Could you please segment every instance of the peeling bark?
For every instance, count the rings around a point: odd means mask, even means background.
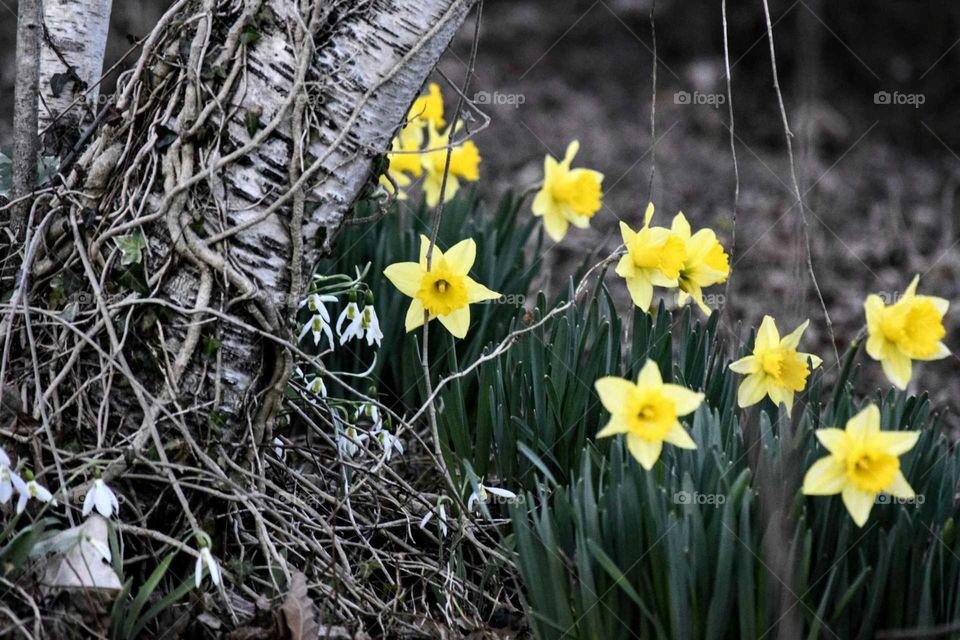
[[[59,151],[75,138],[81,121],[90,120],[98,110],[99,83],[107,40],[112,0],[43,0],[43,12],[44,34],[41,53],[40,77],[41,99],[39,124],[41,131],[49,129],[44,143],[55,152]]]
[[[119,117],[102,125],[66,180],[63,196],[54,203],[76,219],[90,267],[81,272],[87,280],[111,284],[119,279],[117,239],[141,232],[147,241],[142,264],[149,294],[120,290],[132,306],[143,296],[165,301],[164,314],[143,310],[124,324],[129,307],[98,307],[99,316],[113,313],[115,327],[105,350],[114,354],[118,345],[152,399],[107,388],[93,403],[98,423],[106,416],[121,420],[134,450],[145,445],[154,423],[175,420],[195,426],[217,423],[216,441],[247,448],[267,442],[291,367],[292,355],[262,334],[295,340],[292,324],[296,303],[305,293],[313,264],[325,253],[349,209],[368,184],[377,183],[372,168],[472,5],[474,0],[307,0],[297,3],[275,0],[179,0],[148,39],[136,68],[120,78],[117,100]],[[73,246],[49,237],[34,268],[42,275],[61,263],[76,264]],[[203,343],[212,340],[219,344],[214,362],[200,355]],[[53,222],[49,236],[66,226]],[[82,186],[83,198],[69,195]]]

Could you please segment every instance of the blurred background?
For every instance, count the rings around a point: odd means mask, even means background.
[[[579,139],[582,147],[575,164],[604,172],[605,204],[588,231],[573,230],[559,246],[547,240],[542,255],[551,278],[541,286],[556,289],[589,256],[603,257],[619,245],[618,219],[638,227],[647,200],[657,203],[656,223],[667,225],[675,212],[682,209],[694,227],[714,227],[729,251],[733,243],[735,179],[724,58],[721,2],[659,1],[654,12],[657,60],[655,92],[653,86],[654,42],[650,0],[488,0],[484,4],[478,57],[468,93],[493,120],[475,139],[484,158],[479,189],[488,200],[538,182],[545,153],[561,156],[569,140]],[[875,1],[770,0],[779,80],[792,132],[797,174],[803,196],[815,270],[842,352],[863,324],[862,301],[869,292],[894,298],[918,272],[922,290],[954,301],[946,326],[959,327],[960,253],[957,197],[960,175],[960,4],[927,0]],[[763,1],[729,4],[727,14],[735,148],[740,174],[733,271],[723,323],[733,343],[738,321],[754,324],[766,313],[775,316],[785,331],[809,316],[812,322],[803,346],[824,356],[826,368],[835,366],[824,319],[807,271],[800,210],[794,203],[790,165],[772,72]],[[165,1],[115,0],[106,70],[130,50],[129,38],[146,34],[169,3]],[[10,141],[16,2],[0,0],[0,96],[0,142]],[[960,394],[960,358],[920,365],[915,388],[928,390],[941,406],[955,404]],[[463,84],[474,26],[468,22],[439,66],[438,81]],[[860,389],[867,394],[883,384],[879,366],[866,367]],[[960,352],[955,328],[945,341]],[[655,137],[651,136],[651,109],[655,107]],[[116,72],[103,85],[111,92]]]

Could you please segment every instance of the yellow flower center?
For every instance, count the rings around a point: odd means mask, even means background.
[[[794,348],[780,346],[766,351],[759,355],[764,373],[771,377],[778,386],[794,391],[802,391],[805,387],[809,371],[807,363]]]
[[[424,274],[417,296],[431,316],[446,315],[468,304],[468,298],[466,284],[463,277],[452,272],[442,259],[439,264],[432,265],[432,269]]]
[[[602,192],[599,182],[594,175],[584,171],[571,171],[553,180],[550,191],[555,202],[569,205],[577,215],[592,217],[601,207]]]
[[[649,228],[643,228],[636,235],[628,248],[631,258],[638,269],[659,269],[665,277],[672,279],[678,277],[685,258],[685,244],[681,239],[671,234],[661,243],[654,242]]]
[[[628,407],[627,418],[631,433],[643,439],[653,441],[662,441],[675,425],[677,418],[676,407],[673,401],[666,397],[658,390],[651,390],[637,394]]]
[[[898,458],[880,449],[864,445],[860,445],[851,450],[846,459],[847,474],[850,480],[857,488],[869,493],[878,493],[889,488],[893,483],[900,466]]]
[[[706,266],[713,270],[717,271],[723,274],[729,274],[729,258],[720,243],[716,242],[711,247],[704,259]],[[723,277],[716,282],[721,283],[725,281],[727,277]]]
[[[903,351],[912,357],[919,358],[931,356],[938,351],[940,340],[946,335],[941,316],[932,302],[924,298],[913,298],[908,300],[903,300],[885,309],[881,319],[880,327],[884,337],[895,344]]]

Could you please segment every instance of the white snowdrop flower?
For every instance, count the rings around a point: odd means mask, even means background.
[[[359,450],[362,443],[369,438],[369,434],[359,434],[353,426],[349,426],[337,437],[337,443],[340,453],[349,457],[353,457]]]
[[[11,479],[15,487],[20,495],[17,503],[16,512],[19,514],[23,512],[29,499],[32,498],[44,503],[52,503],[55,507],[57,503],[50,492],[42,486],[33,478],[33,474],[29,470],[24,473],[25,480],[15,474],[11,474]]]
[[[340,336],[340,343],[343,344],[354,338],[362,338],[364,333],[363,322],[363,316],[356,302],[352,300],[339,316],[336,327],[337,332]],[[343,325],[346,320],[350,320],[348,326],[343,330]]]
[[[209,547],[204,545],[200,547],[199,554],[195,566],[195,584],[198,589],[201,584],[205,567],[209,572],[212,583],[216,586],[221,585],[221,575],[219,566],[215,558],[213,557]]]
[[[400,439],[395,436],[389,431],[385,429],[380,429],[375,434],[377,438],[380,442],[384,450],[386,459],[391,460],[394,451],[401,455],[404,453],[403,445]]]
[[[0,447],[0,504],[5,504],[9,501],[13,494],[14,489],[13,478],[22,482],[17,474],[12,470],[10,459],[4,449]]]
[[[379,408],[376,404],[368,402],[363,402],[359,407],[354,417],[355,421],[359,421],[361,417],[367,418],[372,422],[371,431],[375,433],[380,431],[383,427],[383,423]],[[375,396],[375,390],[371,389],[370,396]]]
[[[97,477],[92,484],[86,495],[82,509],[82,516],[87,517],[95,507],[97,512],[105,518],[109,519],[114,511],[119,511],[119,505],[117,497],[113,491],[109,488],[101,478]]]
[[[501,488],[484,485],[483,483],[478,483],[478,491],[472,492],[468,500],[467,509],[472,512],[474,504],[488,502],[489,498],[489,494],[503,498],[507,500],[513,500],[517,498],[517,495],[511,491]]]
[[[316,375],[312,381],[307,385],[307,389],[311,392],[325,398],[327,397],[327,389],[321,375]]]
[[[326,336],[331,349],[334,349],[334,341],[332,331],[329,322],[329,317],[325,318],[319,314],[315,314],[305,323],[300,332],[298,339],[302,340],[308,333],[312,333],[315,346],[319,346],[322,337]]]
[[[438,507],[439,517],[438,527],[443,537],[446,537],[448,533],[446,514],[444,504],[441,502]],[[421,529],[425,529],[426,525],[428,524],[435,514],[435,510],[430,510],[425,515],[420,522],[419,527]]]
[[[306,297],[300,304],[300,308],[306,307],[315,315],[321,315],[329,324],[330,316],[325,306],[324,302],[338,302],[337,297],[332,295],[322,295],[315,293]]]
[[[363,310],[363,318],[362,323],[365,333],[367,343],[370,347],[375,343],[380,346],[383,336],[375,309],[372,304],[366,304]]]

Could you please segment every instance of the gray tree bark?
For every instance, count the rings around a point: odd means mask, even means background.
[[[73,391],[57,387],[89,381],[89,402],[74,402],[107,439],[137,452],[166,428],[216,424],[220,441],[250,450],[267,441],[292,367],[291,352],[267,336],[289,339],[297,301],[305,294],[313,264],[326,251],[351,206],[368,184],[375,184],[374,161],[388,149],[392,135],[470,8],[474,0],[263,0],[178,0],[149,37],[136,67],[120,78],[116,100],[118,116],[104,120],[48,208],[51,214],[34,244],[29,266],[33,292],[40,291],[67,266],[90,296],[78,302],[86,337],[65,347],[58,343],[41,379],[37,403],[48,403]],[[80,368],[92,356],[131,380],[121,385]],[[146,242],[139,260],[124,266],[119,244],[141,236]],[[54,422],[77,420],[53,405],[33,408]],[[211,344],[217,345],[212,360],[200,353]]]
[[[42,40],[40,72],[41,101],[39,115],[40,131],[48,130],[47,145],[55,150],[73,141],[82,119],[91,120],[98,109],[99,84],[109,28],[112,0],[43,0],[44,36]]]
[[[29,211],[29,201],[23,199],[35,189],[37,179],[38,137],[36,132],[40,38],[40,0],[23,0],[18,6],[16,58],[17,68],[14,102],[14,148],[12,162],[12,200],[21,200],[14,208],[11,215],[10,232],[14,243],[22,238]]]

